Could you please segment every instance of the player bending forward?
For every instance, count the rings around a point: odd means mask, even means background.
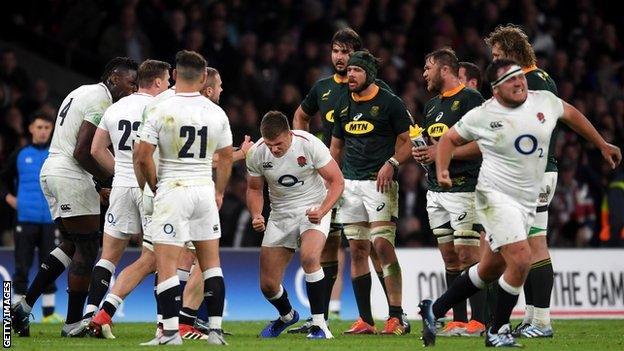
[[[300,316],[291,306],[287,293],[281,284],[285,270],[297,247],[301,246],[301,263],[304,271],[313,324],[307,337],[311,339],[329,339],[333,337],[326,324],[324,316],[325,300],[324,272],[320,264],[321,254],[330,229],[331,209],[340,197],[344,188],[344,180],[338,165],[332,158],[327,147],[313,135],[303,131],[291,131],[287,119],[281,112],[271,111],[262,118],[261,129],[262,138],[248,152],[246,161],[249,174],[248,179],[247,204],[252,216],[252,225],[255,231],[265,231],[260,254],[260,283],[262,292],[269,302],[278,310],[279,318],[270,322],[260,333],[260,337],[276,337],[289,326],[297,322]],[[263,201],[263,187],[265,179],[268,183],[271,211],[267,225],[262,215]]]

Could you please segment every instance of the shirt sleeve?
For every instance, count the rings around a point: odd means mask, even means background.
[[[409,130],[409,127],[412,123],[412,119],[410,114],[403,102],[400,98],[396,97],[395,98],[392,103],[390,111],[390,121],[391,127],[393,131],[397,136]]]
[[[478,119],[475,110],[473,110],[462,117],[453,127],[462,138],[467,141],[470,141],[478,139],[478,131],[476,123]]]
[[[552,107],[554,115],[559,119],[563,117],[564,111],[564,107],[563,100],[562,100],[550,91],[544,91],[550,104]]]
[[[103,115],[107,108],[111,105],[111,101],[107,98],[103,98],[98,96],[93,99],[87,103],[83,110],[84,116],[83,120],[87,121],[91,123],[96,126],[98,126]]]
[[[257,177],[262,177],[262,170],[260,166],[260,162],[259,162],[257,157],[258,149],[256,145],[260,143],[260,139],[257,144],[251,147],[247,154],[246,159],[246,164],[247,170],[249,175]]]
[[[327,165],[332,159],[329,149],[325,145],[320,139],[311,136],[312,156],[312,163],[315,169],[319,169]]]
[[[228,118],[225,114],[225,112],[221,111],[223,119],[221,132],[219,134],[220,137],[216,147],[217,150],[228,146],[231,146],[233,142],[232,139],[233,139],[231,130]]]
[[[140,134],[140,140],[147,142],[153,145],[158,145],[160,128],[161,127],[158,121],[158,114],[157,110],[153,110],[147,117],[145,121],[142,126]]]
[[[302,102],[301,105],[302,110],[308,115],[311,116],[317,113],[319,109],[318,102],[318,92],[317,94],[318,86],[317,82],[310,90]]]
[[[97,127],[106,131],[110,131],[109,127],[107,124],[107,122],[110,118],[110,113],[104,112],[104,113]]]

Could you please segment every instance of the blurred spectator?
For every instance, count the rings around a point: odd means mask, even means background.
[[[596,216],[593,199],[590,197],[588,185],[581,183],[574,178],[576,170],[576,167],[572,163],[566,162],[559,167],[559,178],[556,191],[550,206],[554,211],[554,216],[552,216],[549,225],[553,227],[551,240],[555,246],[570,246],[579,247],[586,246],[588,242],[592,239]]]
[[[140,62],[150,56],[150,43],[147,37],[141,29],[137,21],[134,6],[126,5],[120,11],[118,21],[106,29],[102,36],[99,47],[99,51],[105,61],[116,56],[126,56],[131,58],[138,62]]]
[[[601,245],[609,247],[619,247],[623,246],[624,240],[624,211],[621,210],[624,209],[624,171],[621,167],[619,171],[609,185],[601,205],[601,215],[602,229],[599,235]]]

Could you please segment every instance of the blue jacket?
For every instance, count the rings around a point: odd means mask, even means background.
[[[41,145],[37,145],[31,144],[19,149],[12,154],[3,170],[0,182],[0,191],[1,201],[5,198],[8,193],[17,194],[17,222],[43,223],[53,223],[47,202],[41,189],[39,180],[40,172],[44,162],[48,156],[49,144]]]

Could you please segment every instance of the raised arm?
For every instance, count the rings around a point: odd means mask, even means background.
[[[613,170],[620,164],[622,157],[620,148],[611,144],[607,143],[585,116],[573,106],[563,101],[564,111],[561,121],[563,122],[580,135],[597,147],[601,152],[603,157],[610,165]]]
[[[97,128],[95,132],[91,146],[91,155],[102,168],[108,173],[113,174],[115,162],[114,161],[114,157],[108,148],[111,144],[110,135],[108,131],[101,128]]]

